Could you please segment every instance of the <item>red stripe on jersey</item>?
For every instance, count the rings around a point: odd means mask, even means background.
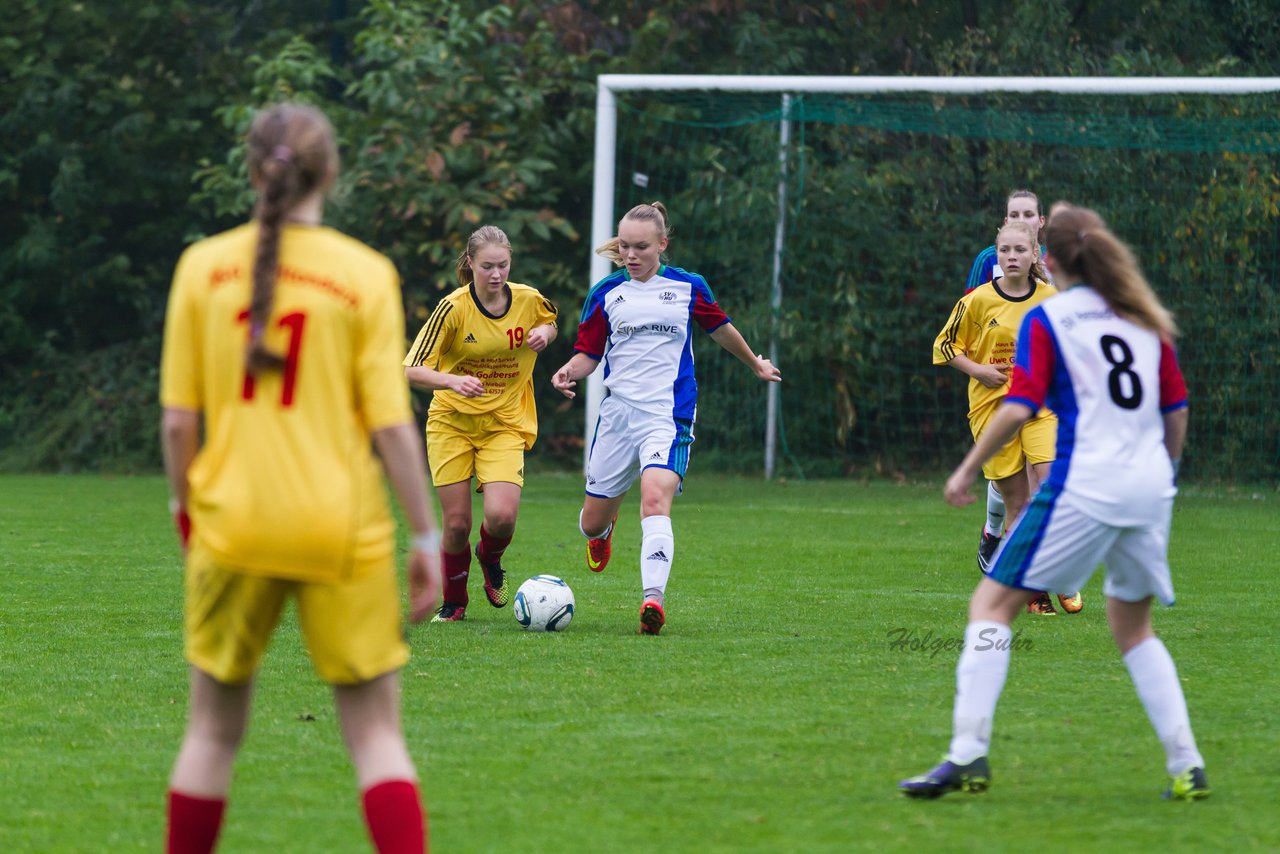
[[[1187,394],[1185,381],[1177,361],[1176,354],[1170,342],[1161,339],[1161,347],[1159,373],[1160,383],[1160,407],[1163,412],[1178,408],[1187,403]]]
[[[597,359],[601,359],[605,351],[608,335],[608,323],[605,317],[602,304],[597,302],[589,315],[579,323],[575,349]]]
[[[729,322],[729,318],[717,303],[706,300],[703,294],[696,287],[692,316],[702,329],[709,333],[725,323]]]
[[[1029,335],[1027,365],[1023,365],[1020,361],[1014,365],[1012,373],[1008,396],[1030,401],[1038,408],[1044,405],[1056,366],[1056,357],[1053,339],[1042,317],[1029,317],[1028,328]]]

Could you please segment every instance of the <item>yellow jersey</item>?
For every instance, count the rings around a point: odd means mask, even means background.
[[[428,414],[428,430],[432,418],[447,418],[450,413],[494,416],[499,422],[524,437],[526,450],[532,447],[537,435],[537,418],[532,376],[537,354],[526,346],[525,337],[531,328],[556,323],[557,308],[535,288],[509,281],[510,303],[503,316],[491,315],[480,303],[472,285],[462,287],[445,296],[420,331],[402,364],[406,367],[424,366],[447,374],[474,376],[485,384],[484,395],[469,399],[449,389],[435,390]]]
[[[404,327],[399,280],[391,261],[361,243],[327,227],[290,224],[283,228],[273,309],[265,327],[265,344],[286,359],[283,369],[250,376],[245,369],[251,274],[259,227],[253,222],[192,244],[178,261],[168,302],[162,359],[160,398],[162,406],[203,413],[204,441],[188,472],[194,544],[207,549],[220,562],[250,574],[322,582],[351,578],[360,568],[386,560],[394,550],[394,525],[380,467],[373,456],[370,432],[412,422],[407,386],[398,365]]]
[[[1057,292],[1053,286],[1043,281],[1032,279],[1029,293],[1020,297],[1010,297],[999,289],[1000,278],[969,291],[958,301],[933,346],[933,365],[947,364],[958,355],[964,355],[976,363],[1012,368],[1016,347],[1016,339],[1023,317],[1034,307]],[[997,388],[989,388],[971,377],[968,384],[969,414],[971,419],[985,408],[998,406],[1008,391],[1008,382]]]

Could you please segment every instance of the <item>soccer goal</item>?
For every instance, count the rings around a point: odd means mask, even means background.
[[[1182,324],[1180,352],[1192,391],[1192,423],[1184,473],[1280,479],[1280,332],[1280,280],[1276,261],[1280,215],[1280,78],[1092,78],[772,77],[605,75],[598,78],[592,249],[614,234],[618,217],[636,203],[661,199],[672,217],[671,263],[701,273],[746,339],[780,365],[785,382],[767,387],[711,342],[696,341],[699,400],[696,461],[722,469],[806,478],[871,474],[905,476],[953,464],[969,443],[964,382],[957,372],[930,365],[931,345],[963,287],[974,254],[992,243],[1008,192],[1029,187],[1047,206],[1059,198],[1096,208],[1136,250],[1149,277]],[[598,374],[587,383],[586,438],[590,439],[603,389]],[[592,254],[592,282],[612,271],[608,261]]]

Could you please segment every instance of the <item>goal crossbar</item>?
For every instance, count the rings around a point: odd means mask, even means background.
[[[925,94],[1042,93],[1109,95],[1167,95],[1171,94],[1236,95],[1280,92],[1280,77],[952,77],[930,76],[817,76],[608,74],[598,76],[594,154],[591,250],[612,237],[618,212],[614,211],[616,171],[617,93],[628,91],[719,91],[777,93],[781,97],[803,93],[828,94],[912,93]],[[601,379],[595,374],[585,382],[584,468],[604,391]],[[610,261],[592,253],[590,275],[592,284],[611,273]],[[788,110],[782,108],[778,150],[783,163],[789,138]],[[765,478],[773,476],[773,436],[766,437]],[[774,283],[776,300],[780,257],[775,253]],[[782,211],[785,182],[779,183],[779,207]],[[770,395],[770,424],[777,397]],[[776,341],[769,341],[770,353],[776,353]]]

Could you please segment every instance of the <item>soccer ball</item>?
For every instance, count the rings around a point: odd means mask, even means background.
[[[516,620],[523,628],[533,631],[562,631],[567,628],[573,618],[575,603],[573,592],[562,579],[549,575],[538,575],[526,580],[519,588],[514,599],[513,612]]]

